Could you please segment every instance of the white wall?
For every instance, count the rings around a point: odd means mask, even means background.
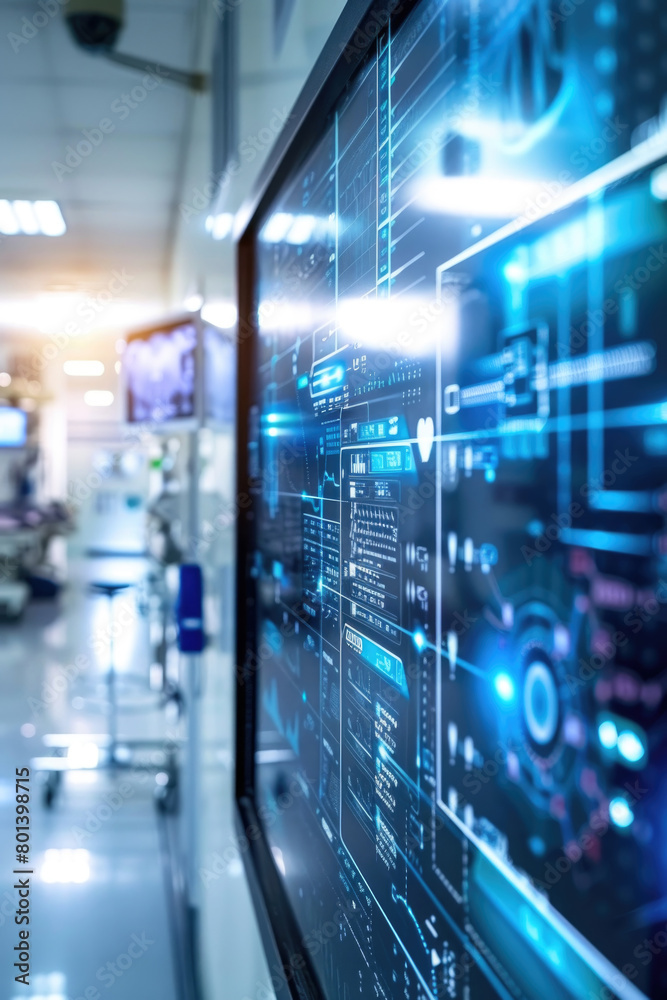
[[[272,0],[242,0],[237,9],[239,16],[240,95],[237,157],[242,169],[214,195],[214,209],[235,213],[250,194],[279,130],[279,116],[289,112],[344,5],[344,0],[297,0],[283,48],[278,57],[273,52],[272,29]],[[211,171],[211,129],[212,111],[210,94],[204,94],[196,100],[192,125],[192,138],[182,186],[179,217],[172,258],[171,305],[179,309],[185,296],[198,289],[210,299],[232,300],[235,293],[235,261],[232,239],[217,242],[206,232],[205,222],[210,210],[208,195],[213,189]],[[209,67],[217,23],[215,4],[207,6],[208,27],[204,33],[205,41],[202,64]]]

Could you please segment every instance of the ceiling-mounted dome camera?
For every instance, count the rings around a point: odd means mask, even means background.
[[[206,87],[206,78],[204,74],[184,71],[163,65],[154,61],[114,51],[125,22],[125,11],[124,0],[68,0],[64,11],[67,25],[76,44],[91,54],[97,54],[117,64],[143,72],[150,72],[156,76],[196,91],[203,91]]]
[[[109,52],[114,48],[124,25],[124,0],[69,0],[65,10],[67,24],[76,43],[91,52]]]

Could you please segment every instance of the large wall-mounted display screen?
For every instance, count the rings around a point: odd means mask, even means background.
[[[254,795],[265,842],[324,995],[331,1000],[609,1000],[667,997],[667,334],[667,136],[661,111],[667,87],[665,4],[612,0],[421,0],[360,24],[349,51],[368,50],[327,119],[310,130],[310,145],[253,224],[255,359],[247,411],[247,475],[256,488],[240,551],[253,597],[249,658],[256,695]]]
[[[173,421],[193,420],[196,416],[196,364],[198,329],[196,321],[185,320],[134,333],[128,337],[123,362],[127,388],[127,417],[129,424],[144,423],[158,426]]]

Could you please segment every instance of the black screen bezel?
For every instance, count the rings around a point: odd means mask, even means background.
[[[255,250],[258,231],[275,198],[312,149],[317,137],[322,134],[354,73],[374,48],[375,41],[390,19],[395,27],[420,0],[348,0],[270,155],[254,196],[237,216],[238,373],[236,462],[237,466],[236,611],[236,713],[235,818],[238,837],[277,1000],[331,1000],[322,989],[279,874],[259,818],[255,796],[255,767],[257,688],[255,612],[256,600],[250,562],[254,551],[254,504],[259,494],[259,484],[252,481],[248,460],[249,430],[252,409],[257,335],[255,300],[256,261]]]

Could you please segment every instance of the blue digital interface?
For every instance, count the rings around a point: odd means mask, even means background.
[[[250,468],[261,489],[253,521],[259,704],[255,775],[263,828],[326,998],[430,1000],[637,1000],[667,997],[667,340],[667,124],[665,120],[667,7],[653,0],[422,0],[375,33],[367,58],[260,226],[256,242],[258,347],[251,426]]]

